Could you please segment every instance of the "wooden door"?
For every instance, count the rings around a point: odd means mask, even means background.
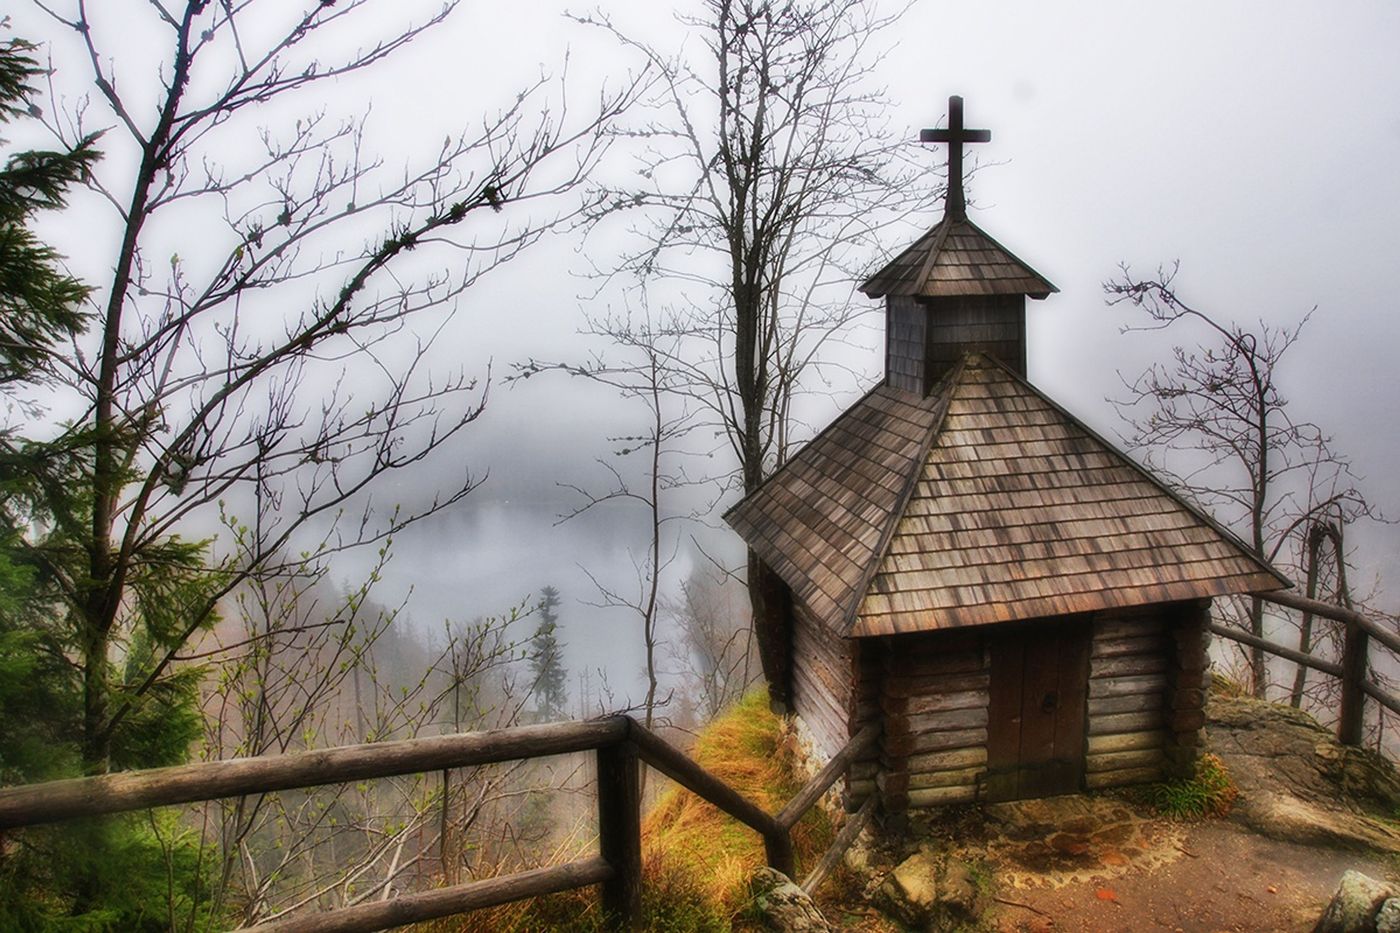
[[[1012,628],[991,639],[987,795],[989,800],[1011,800],[1078,792],[1082,788],[1084,771],[1087,685],[1090,649],[1090,627],[1080,621],[1066,621],[1031,627]]]

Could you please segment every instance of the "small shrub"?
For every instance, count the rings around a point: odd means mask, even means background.
[[[1205,754],[1198,759],[1194,776],[1188,780],[1177,780],[1151,785],[1146,791],[1147,800],[1163,814],[1175,819],[1199,819],[1209,816],[1223,816],[1228,813],[1238,795],[1238,790],[1222,761],[1214,754]]]

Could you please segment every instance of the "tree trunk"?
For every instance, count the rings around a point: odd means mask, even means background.
[[[787,712],[791,702],[791,645],[790,594],[786,585],[778,575],[762,561],[754,551],[748,550],[747,578],[754,632],[763,673],[768,685],[770,704],[775,712]]]
[[[1309,532],[1307,540],[1306,563],[1306,597],[1314,600],[1317,595],[1318,568],[1317,564],[1322,536],[1321,529],[1315,526]],[[1303,612],[1300,631],[1299,650],[1305,654],[1310,652],[1314,617],[1311,612]],[[1297,669],[1290,699],[1291,706],[1300,709],[1306,681],[1307,667],[1300,664]]]

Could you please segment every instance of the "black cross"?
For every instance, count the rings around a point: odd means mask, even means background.
[[[963,99],[957,95],[949,97],[949,125],[947,129],[925,129],[920,131],[920,142],[940,142],[949,143],[947,194],[945,211],[947,215],[956,219],[964,219],[966,215],[966,206],[963,188],[963,160],[962,145],[966,143],[983,143],[991,141],[990,130],[965,129],[963,123]]]

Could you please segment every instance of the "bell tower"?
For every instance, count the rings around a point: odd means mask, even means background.
[[[978,352],[991,356],[1024,377],[1026,373],[1025,328],[1025,298],[1042,299],[1058,289],[967,218],[963,181],[963,144],[990,142],[991,131],[964,127],[962,97],[950,96],[948,128],[921,130],[920,142],[941,142],[949,144],[947,192],[943,219],[859,288],[866,296],[886,299],[886,385],[925,396],[965,353]]]

